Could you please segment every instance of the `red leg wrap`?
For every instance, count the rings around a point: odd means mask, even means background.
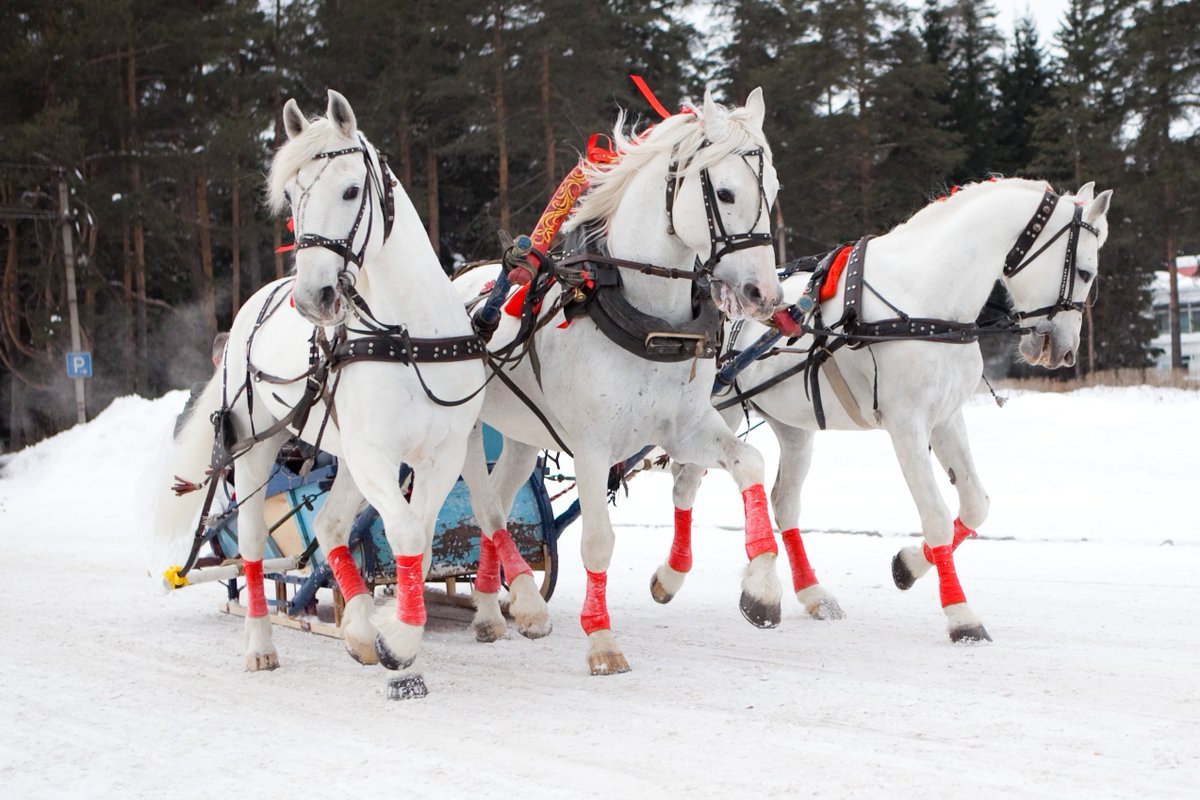
[[[756,484],[742,492],[745,514],[746,553],[751,560],[764,553],[778,553],[772,527],[767,510],[767,500],[762,484]]]
[[[938,572],[941,603],[943,607],[966,602],[965,596],[955,570],[952,545],[942,545],[931,549],[932,560]]]
[[[267,605],[264,590],[262,560],[255,561],[243,561],[243,568],[246,581],[247,601],[247,616],[254,618],[264,617],[267,613]]]
[[[588,578],[586,595],[580,617],[581,625],[586,634],[590,634],[598,630],[607,630],[611,628],[606,602],[606,585],[607,577],[606,572],[593,572],[586,570]]]
[[[952,545],[952,550],[956,550],[963,541],[968,538],[973,538],[977,536],[977,532],[968,528],[958,519],[954,520],[954,531]],[[929,545],[923,544],[923,553],[926,560],[931,564],[935,563]]]
[[[423,555],[418,554],[409,556],[396,556],[396,580],[397,618],[405,624],[423,626],[427,620],[423,598],[424,586]]]
[[[681,573],[688,573],[692,566],[691,533],[692,510],[676,508],[674,520],[674,537],[668,558],[667,563],[670,568]]]
[[[495,542],[487,537],[481,535],[479,563],[474,582],[475,589],[482,593],[495,593],[499,591],[500,585],[500,567]]]
[[[523,574],[532,574],[532,569],[520,554],[509,533],[502,529],[493,533],[492,540],[503,569],[504,575],[510,587],[514,579]]]
[[[818,583],[818,579],[808,560],[799,529],[784,530],[781,535],[792,571],[794,591],[800,591]]]
[[[342,595],[346,601],[361,594],[367,593],[367,588],[347,546],[341,545],[330,550],[326,557]]]

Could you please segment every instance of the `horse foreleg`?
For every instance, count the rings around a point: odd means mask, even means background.
[[[273,644],[264,589],[262,564],[268,532],[263,513],[265,486],[274,460],[286,436],[282,434],[257,444],[236,462],[235,473],[236,495],[238,499],[238,548],[243,561],[247,610],[244,627],[245,641],[245,666],[248,671],[273,670],[279,666],[278,654]]]
[[[959,516],[954,521],[954,531],[951,546],[954,551],[966,539],[976,536],[975,531],[986,519],[990,501],[986,492],[981,484],[970,452],[967,434],[961,408],[941,425],[934,429],[931,439],[931,445],[934,453],[948,474],[959,498]],[[899,589],[907,590],[934,565],[928,545],[904,547],[893,559],[893,579]]]
[[[756,449],[738,439],[716,411],[712,411],[701,418],[688,434],[667,448],[670,455],[681,462],[708,467],[719,467],[730,472],[742,494],[745,515],[746,551],[749,563],[743,577],[740,608],[746,619],[756,626],[766,628],[777,627],[781,618],[781,587],[775,572],[778,550],[767,508],[767,500],[763,484],[763,459]]]
[[[582,516],[581,554],[587,577],[586,595],[579,619],[589,642],[588,662],[591,675],[606,675],[629,672],[630,666],[612,633],[606,598],[607,571],[610,564],[615,541],[607,506],[607,484],[610,467],[608,463],[593,456],[584,456],[577,446],[575,464],[578,497]]]
[[[914,427],[889,431],[903,473],[921,516],[923,532],[930,561],[938,571],[941,604],[947,617],[950,637],[954,642],[991,640],[979,619],[967,604],[954,564],[954,529],[949,512],[937,488],[929,454],[930,436]]]
[[[378,664],[375,643],[378,632],[370,618],[374,609],[373,595],[369,592],[347,546],[348,532],[364,499],[348,470],[343,470],[336,478],[323,505],[313,522],[316,537],[326,558],[345,603],[341,626],[343,641],[349,654],[363,665]]]
[[[474,593],[476,612],[472,625],[478,641],[490,642],[503,637],[507,628],[499,604],[501,569],[509,587],[510,607],[520,633],[529,638],[540,638],[550,633],[552,628],[547,605],[532,576],[532,570],[519,552],[507,528],[507,518],[516,494],[528,478],[536,462],[538,449],[506,438],[502,453],[491,473],[487,472],[481,430],[478,424],[471,434],[463,477],[470,491],[473,512],[481,530],[479,569],[476,574]]]
[[[679,592],[692,565],[692,508],[702,480],[707,471],[704,467],[676,462],[672,466],[673,480],[673,499],[675,508],[673,540],[667,560],[652,575],[650,590],[654,600],[665,605]]]
[[[786,425],[770,417],[765,418],[779,441],[780,451],[778,471],[771,493],[772,505],[791,568],[793,589],[798,599],[812,618],[822,620],[844,619],[844,613],[835,597],[820,583],[809,561],[799,527],[800,501],[802,486],[811,465],[814,439],[814,432]]]

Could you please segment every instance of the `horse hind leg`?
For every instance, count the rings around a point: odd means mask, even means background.
[[[509,586],[509,609],[521,634],[532,639],[542,638],[551,632],[552,626],[547,605],[533,578],[532,570],[521,555],[507,528],[507,518],[517,492],[528,478],[536,462],[538,449],[506,438],[502,453],[491,473],[487,472],[481,430],[477,424],[470,437],[462,477],[469,487],[473,512],[481,528],[480,559],[473,596],[477,611],[472,626],[478,641],[491,642],[505,636],[507,628],[499,602],[501,571]]]
[[[772,504],[792,573],[793,589],[797,598],[811,617],[820,620],[837,620],[845,618],[844,612],[834,595],[821,585],[809,561],[799,527],[801,488],[811,465],[814,437],[813,432],[785,425],[769,417],[765,418],[779,440],[780,452],[778,472],[771,493]]]
[[[948,509],[942,499],[935,482],[929,454],[930,437],[914,429],[889,430],[901,468],[920,513],[928,561],[937,569],[941,604],[947,620],[950,639],[955,642],[991,641],[990,636],[975,613],[968,605],[957,574],[954,559],[954,544],[955,532]]]
[[[954,485],[959,501],[959,516],[955,519],[951,547],[954,552],[964,540],[976,537],[976,530],[986,519],[990,503],[989,497],[980,482],[970,451],[966,428],[960,408],[946,422],[934,429],[931,439],[931,447]],[[899,589],[906,590],[933,567],[932,556],[927,545],[904,547],[893,559],[893,579]]]
[[[314,520],[314,531],[345,602],[341,628],[343,641],[348,653],[362,665],[378,664],[375,643],[378,632],[371,620],[375,600],[364,582],[347,544],[347,534],[363,501],[363,497],[348,470],[343,470],[336,478],[324,504]]]
[[[702,480],[707,470],[695,465],[674,463],[672,467],[673,479],[673,499],[675,508],[673,541],[666,561],[656,569],[651,578],[650,589],[653,599],[660,604],[669,603],[681,589],[686,577],[692,566],[692,508]]]

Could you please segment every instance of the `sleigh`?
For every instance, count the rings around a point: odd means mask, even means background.
[[[338,470],[337,460],[324,453],[304,453],[286,447],[277,461],[267,485],[264,514],[270,532],[263,561],[265,577],[275,585],[274,598],[268,598],[269,618],[273,624],[338,638],[344,602],[329,565],[315,537],[313,523]],[[470,588],[479,565],[480,532],[472,514],[468,491],[461,478],[445,501],[437,520],[425,598],[436,603],[470,607]],[[543,598],[550,599],[558,577],[558,537],[579,515],[578,500],[556,516],[546,484],[548,468],[542,459],[515,497],[508,529],[519,551],[532,568]],[[237,540],[237,506],[213,516],[203,535],[211,554],[201,557],[188,576],[188,583],[223,582],[228,596],[220,611],[245,617],[247,608],[240,602],[242,569]],[[377,511],[367,504],[356,516],[349,537],[348,547],[369,591],[390,592],[395,583],[395,560]],[[503,443],[496,432],[485,427],[484,442],[490,468],[498,456]],[[411,472],[406,469],[399,477],[403,486],[411,481]]]

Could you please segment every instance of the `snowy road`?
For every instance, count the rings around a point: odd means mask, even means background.
[[[846,621],[809,621],[793,599],[778,630],[756,631],[737,612],[738,576],[744,557],[740,534],[720,527],[741,514],[729,479],[710,477],[697,510],[696,566],[679,598],[664,608],[649,598],[648,577],[669,546],[670,492],[664,475],[642,475],[616,513],[619,540],[608,584],[613,624],[635,671],[619,677],[589,678],[577,618],[583,587],[576,527],[564,535],[560,586],[550,606],[557,628],[548,639],[476,644],[456,609],[444,609],[430,625],[422,664],[432,694],[424,701],[388,703],[383,670],[354,664],[335,641],[284,630],[275,633],[283,667],[271,674],[242,672],[240,621],[215,613],[222,589],[200,586],[162,598],[146,578],[129,474],[182,397],[152,402],[125,398],[96,421],[19,455],[0,482],[0,578],[6,612],[0,616],[0,791],[6,797],[368,796],[387,790],[410,798],[465,792],[482,797],[686,796],[869,797],[1196,797],[1200,781],[1200,528],[1193,501],[1199,395],[1136,389],[1057,396],[1020,395],[1002,412],[980,401],[967,410],[978,462],[993,496],[993,514],[981,535],[960,548],[958,562],[966,593],[996,642],[985,646],[951,646],[930,575],[905,594],[892,587],[888,564],[917,519],[880,434],[822,436],[804,516],[812,528],[884,531],[884,535],[813,534],[807,537],[814,567],[848,612]],[[1056,437],[1075,446],[1031,482],[1020,446]],[[870,503],[838,486],[841,466],[869,462]]]

